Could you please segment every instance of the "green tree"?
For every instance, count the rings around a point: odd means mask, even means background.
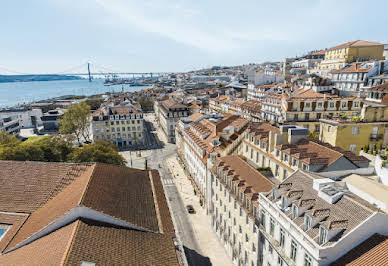
[[[69,159],[74,162],[100,162],[109,164],[124,165],[126,162],[124,158],[118,153],[117,147],[113,144],[102,140],[99,140],[94,143],[86,145],[78,148],[72,153],[69,155]]]
[[[86,104],[90,106],[91,110],[97,110],[101,105],[104,101],[104,99],[102,98],[88,98],[85,102]]]
[[[63,116],[59,121],[60,125],[60,132],[67,134],[73,134],[76,138],[80,146],[82,144],[82,140],[89,142],[90,140],[90,123],[91,125],[90,116],[90,106],[85,103],[86,102],[81,102],[81,103],[74,105],[67,109]]]
[[[14,135],[9,134],[3,131],[0,131],[0,147],[14,146],[19,144],[21,141],[17,139]]]
[[[313,139],[317,139],[318,141],[319,137],[318,134],[314,132],[309,132],[309,135],[308,136]]]

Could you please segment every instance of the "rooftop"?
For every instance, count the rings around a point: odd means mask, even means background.
[[[78,164],[4,161],[1,164],[0,180],[3,185],[0,189],[0,223],[11,224],[10,228],[0,241],[0,264],[6,265],[27,264],[78,264],[82,261],[94,262],[98,265],[116,264],[135,265],[148,265],[152,264],[179,265],[173,240],[175,233],[162,185],[158,172],[133,169],[121,166],[101,164]]]
[[[346,48],[353,47],[358,47],[375,46],[383,46],[383,44],[379,43],[366,41],[360,40],[355,40],[357,41],[353,41],[342,44],[331,48],[328,50],[333,50]]]

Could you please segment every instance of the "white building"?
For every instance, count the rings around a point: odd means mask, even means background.
[[[327,178],[321,178],[309,173],[299,170],[278,185],[269,193],[260,193],[259,200],[260,240],[260,253],[264,255],[261,260],[261,265],[304,265],[309,266],[328,265],[344,256],[347,252],[356,247],[376,233],[388,236],[388,216],[373,205],[360,198],[347,190],[344,182],[336,182]]]
[[[10,109],[6,109],[0,110],[0,119],[10,117],[18,118],[20,125],[21,128],[30,128],[37,127],[43,125],[41,117],[42,118],[43,114],[41,109],[35,109],[17,108],[14,108]]]
[[[257,70],[250,70],[248,73],[248,82],[257,85],[269,84],[275,82],[284,82],[284,77],[280,70],[264,69],[259,69]]]

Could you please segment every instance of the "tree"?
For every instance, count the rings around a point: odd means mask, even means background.
[[[97,110],[101,105],[104,101],[104,99],[102,98],[88,98],[85,102],[86,104],[90,106],[91,110]]]
[[[78,148],[71,154],[69,155],[69,159],[74,162],[99,162],[111,164],[122,165],[126,163],[125,159],[118,153],[117,147],[113,144],[102,140],[98,140],[95,143],[86,145]]]
[[[13,146],[14,146],[20,143],[21,141],[17,139],[14,135],[9,134],[3,131],[0,131],[0,147]]]
[[[86,102],[82,102],[68,108],[59,122],[60,124],[60,132],[67,134],[72,134],[76,137],[80,146],[82,144],[82,140],[89,142],[90,140],[90,123],[91,125],[90,116],[90,106],[85,103]]]

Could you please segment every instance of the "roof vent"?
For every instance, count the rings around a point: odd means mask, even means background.
[[[337,202],[345,193],[347,190],[342,187],[337,186],[336,187],[334,183],[325,186],[318,192],[318,196],[325,200],[327,202],[331,204],[333,204]]]

